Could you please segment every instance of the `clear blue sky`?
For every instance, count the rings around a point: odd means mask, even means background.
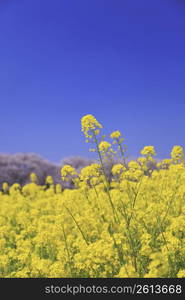
[[[146,145],[154,145],[159,157],[168,157],[173,144],[185,146],[185,4],[183,0],[81,0],[0,0],[0,129],[1,135],[0,152],[14,153],[19,152],[35,152],[52,161],[58,162],[64,157],[79,155],[89,157],[88,147],[80,130],[80,118],[86,114],[93,113],[105,128],[105,133],[109,134],[113,130],[120,129],[126,139],[130,155],[137,156],[141,148]]]

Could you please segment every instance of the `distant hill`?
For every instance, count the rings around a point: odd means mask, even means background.
[[[20,183],[22,186],[30,181],[29,177],[32,172],[37,174],[39,180],[39,184],[45,184],[45,178],[49,175],[53,177],[55,183],[61,183],[60,168],[61,170],[62,165],[66,164],[70,164],[78,170],[83,167],[91,163],[93,161],[80,157],[71,157],[63,159],[59,165],[52,163],[38,155],[33,153],[19,153],[15,154],[0,154],[0,187],[3,182],[11,184],[16,183]]]

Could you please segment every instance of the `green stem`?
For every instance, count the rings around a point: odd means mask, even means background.
[[[117,141],[121,154],[122,158],[123,158],[124,166],[126,167],[125,153],[125,151],[123,149],[122,145],[119,140],[118,138]]]
[[[137,190],[133,201],[132,208],[133,209],[134,209],[136,202],[140,189],[142,182],[143,176],[140,181],[139,186]],[[128,225],[130,225],[131,220],[133,216],[133,212],[132,210],[130,217],[128,221]]]
[[[80,232],[83,238],[87,245],[89,245],[89,244],[85,236],[78,223],[74,217],[69,209],[70,208],[67,208],[64,204],[64,206],[72,218]]]
[[[106,184],[103,181],[104,187],[105,185],[106,190],[109,200],[111,206],[113,211],[115,222],[119,221],[116,211],[115,207],[112,201],[109,190],[110,185],[107,179],[106,173],[104,167],[103,161],[99,148],[98,142],[95,134],[93,130],[94,139],[96,146],[97,150],[101,165],[102,169]]]
[[[126,211],[125,205],[124,204],[122,200],[121,200],[123,207],[124,212],[125,213],[121,212],[126,222],[126,227],[128,232],[128,236],[125,230],[125,232],[128,240],[128,242],[131,252],[131,261],[133,258],[133,263],[136,273],[137,271],[137,260],[136,253],[134,247],[134,245],[132,237],[130,230],[130,225],[127,212]]]
[[[69,266],[71,275],[72,278],[73,276],[73,274],[71,265],[72,263],[71,264],[70,254],[69,250],[66,236],[65,231],[63,225],[62,226],[63,233],[66,249],[67,253],[69,262]]]

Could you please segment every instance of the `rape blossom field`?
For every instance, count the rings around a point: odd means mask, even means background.
[[[108,140],[102,134],[102,126],[93,115],[86,115],[81,120],[83,132],[91,150],[97,154],[97,162],[83,168],[79,173],[71,165],[65,165],[61,170],[61,179],[73,183],[74,189],[63,189],[60,184],[54,184],[51,176],[46,177],[46,185],[42,186],[37,183],[37,174],[30,174],[30,183],[22,186],[16,183],[9,187],[5,182],[0,193],[0,278],[31,277],[59,278],[66,277],[81,278],[93,277],[97,278],[132,277],[148,278],[152,277],[157,278],[162,277],[166,278],[185,277],[185,165],[183,149],[181,146],[174,146],[171,152],[171,158],[157,162],[154,158],[156,154],[153,146],[146,146],[141,151],[141,155],[138,159],[127,162],[124,141],[119,131],[114,131]],[[118,161],[112,167],[111,174],[107,174],[106,165],[113,159]],[[151,169],[151,164],[157,166]]]

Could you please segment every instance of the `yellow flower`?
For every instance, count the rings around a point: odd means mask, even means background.
[[[139,164],[135,161],[134,162],[133,160],[129,162],[128,165],[129,169],[134,170],[140,169],[140,168]]]
[[[99,134],[99,129],[103,128],[102,127],[102,126],[93,115],[89,114],[82,117],[81,121],[82,131],[86,137],[87,138],[92,138],[94,133],[96,135]]]
[[[156,154],[155,150],[153,146],[146,146],[141,150],[141,154],[147,157],[150,156],[155,156]]]
[[[135,278],[139,277],[137,272],[134,268],[130,263],[126,263],[120,270],[118,275],[114,277],[121,278]]]
[[[115,175],[120,175],[122,171],[126,169],[122,164],[115,164],[112,168],[112,174]]]
[[[71,178],[73,176],[77,175],[77,172],[76,171],[72,166],[68,165],[64,165],[61,170],[62,181],[63,180],[67,180]]]
[[[115,131],[111,133],[110,137],[113,139],[119,139],[121,136],[121,132],[119,131]]]
[[[185,278],[185,269],[181,270],[180,270],[177,275],[178,278]]]
[[[91,180],[93,178],[98,178],[100,175],[100,166],[101,165],[93,163],[95,164],[92,164],[83,168],[84,169],[81,169],[80,175],[80,179],[86,182],[89,180]]]
[[[38,182],[38,178],[36,174],[35,173],[31,173],[30,176],[30,181],[34,183],[37,183]]]
[[[100,152],[101,152],[105,153],[109,151],[111,147],[111,144],[109,142],[105,141],[101,141],[99,144],[99,148]]]
[[[54,182],[52,176],[47,176],[46,179],[46,184],[52,185]]]
[[[171,152],[171,157],[174,162],[182,162],[184,158],[184,152],[183,147],[179,146],[174,146]]]
[[[9,186],[7,182],[4,182],[2,185],[2,190],[5,192],[7,192],[9,188]]]

